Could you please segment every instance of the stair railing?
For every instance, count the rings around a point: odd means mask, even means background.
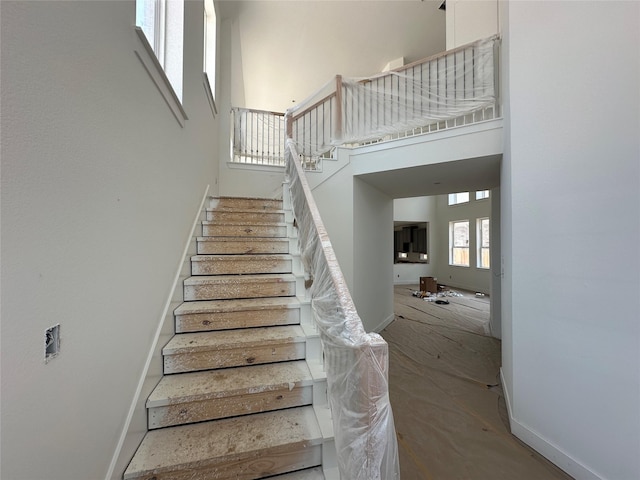
[[[318,158],[335,146],[348,144],[355,145],[434,131],[501,117],[498,80],[499,36],[492,36],[368,78],[345,78],[339,75],[301,103],[287,110],[287,138],[292,138],[296,143],[302,158]]]
[[[239,163],[266,166],[276,166],[283,167],[285,163],[284,156],[285,129],[283,113],[241,108],[232,108],[231,114],[232,122],[232,162]]]
[[[288,139],[285,146],[286,172],[293,211],[298,229],[298,238],[302,263],[311,280],[310,292],[312,312],[323,345],[329,404],[331,408],[340,478],[352,480],[390,480],[399,478],[399,465],[394,423],[388,392],[388,344],[376,333],[366,333],[358,315],[305,176],[294,140]]]

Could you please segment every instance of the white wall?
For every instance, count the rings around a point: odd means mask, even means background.
[[[640,259],[637,247],[640,243],[640,148],[637,136],[640,129],[640,3],[629,2],[510,2],[506,11],[508,27],[504,38],[508,109],[502,191],[503,253],[505,262],[504,297],[503,324],[507,324],[503,359],[511,405],[513,433],[545,454],[576,478],[617,480],[640,478],[640,302]]]
[[[477,248],[476,219],[481,218],[491,217],[491,199],[475,200],[475,191],[471,191],[469,202],[450,206],[448,204],[448,195],[440,195],[436,197],[437,213],[437,225],[438,249],[437,254],[440,261],[438,265],[438,282],[453,287],[490,294],[491,285],[491,270],[477,268]],[[453,266],[449,264],[449,222],[459,220],[469,220],[469,267]]]
[[[338,74],[349,76],[366,76],[380,72],[389,61],[403,56],[408,63],[445,50],[445,12],[438,10],[440,0],[427,0],[423,2],[389,1],[324,1],[312,0],[303,2],[279,1],[245,1],[221,2],[223,17],[232,19],[233,63],[231,67],[233,78],[231,98],[235,106],[275,111],[283,111],[306,98]]]
[[[446,0],[446,48],[451,49],[480,39],[489,37],[499,32],[499,9],[498,0]]]
[[[394,221],[422,222],[428,222],[427,239],[427,244],[429,259],[428,263],[394,263],[393,268],[393,280],[394,284],[419,284],[419,277],[428,276],[437,276],[437,255],[435,255],[437,248],[436,236],[434,232],[436,216],[435,201],[435,197],[429,196],[425,197],[420,197],[397,199],[393,200],[393,216]]]
[[[393,320],[393,292],[390,281],[393,270],[393,257],[388,253],[393,251],[393,199],[354,176],[354,195],[353,199],[354,211],[354,241],[355,283],[353,291],[353,299],[366,330],[379,332]]]
[[[134,53],[135,2],[131,1],[57,2],[0,2],[0,7],[2,35],[1,81],[2,121],[2,360],[1,391],[2,478],[9,480],[101,479],[105,478],[165,305],[190,228],[207,184],[215,185],[218,130],[205,96],[202,80],[202,4],[187,1],[185,14],[184,105],[189,119],[182,129]],[[60,322],[62,342],[60,356],[44,365],[44,329]]]

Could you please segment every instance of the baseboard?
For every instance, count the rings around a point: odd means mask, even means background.
[[[392,323],[395,318],[395,314],[392,314],[384,320],[377,326],[373,329],[373,332],[378,333],[385,329],[388,325]]]
[[[194,253],[195,239],[200,233],[196,229],[204,215],[210,186],[207,185],[182,253],[169,295],[165,303],[151,347],[121,433],[106,475],[104,480],[120,480],[126,468],[147,430],[146,399],[161,377],[161,351],[166,341],[167,331],[174,332],[174,325],[173,310],[182,300],[182,281],[185,276],[185,265],[189,263],[190,255]]]
[[[511,433],[551,462],[575,478],[583,480],[605,480],[604,477],[597,474],[573,458],[557,446],[542,437],[530,428],[516,420],[513,415],[512,405],[502,368],[499,371],[501,380],[509,417]]]

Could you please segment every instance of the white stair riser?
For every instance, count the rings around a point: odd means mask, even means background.
[[[184,301],[209,300],[243,298],[257,298],[276,297],[291,296],[295,295],[296,289],[295,282],[283,281],[265,282],[255,283],[247,282],[243,283],[223,284],[184,285]]]
[[[213,238],[211,239],[202,239],[197,242],[197,254],[289,254],[289,240],[249,239],[245,240],[241,239],[234,239],[231,241],[225,241]]]
[[[288,388],[206,400],[186,402],[167,406],[153,407],[148,410],[148,427],[152,429],[197,422],[249,414],[312,404],[313,386],[308,386],[299,386],[292,389]]]
[[[260,310],[246,311],[220,312],[188,314],[184,315],[176,315],[176,333],[183,333],[203,331],[224,330],[229,329],[258,327],[282,325],[295,325],[300,323],[300,310],[297,308],[289,309]]]
[[[164,373],[169,374],[229,367],[253,365],[304,359],[306,350],[304,341],[294,343],[272,344],[254,347],[242,347],[235,349],[225,349],[180,353],[164,355]]]
[[[229,258],[202,259],[196,258],[192,259],[192,275],[216,275],[239,274],[278,273],[292,273],[292,260],[287,258],[261,259],[254,259],[250,258],[237,259]]]
[[[287,235],[287,228],[283,225],[258,225],[224,224],[203,223],[203,236],[238,237],[243,237],[254,238],[258,237],[265,238],[285,238]]]

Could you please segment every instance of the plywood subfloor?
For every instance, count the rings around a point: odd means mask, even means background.
[[[501,362],[500,341],[487,336],[489,317],[489,297],[476,297],[474,293],[457,290],[464,297],[446,297],[449,305],[440,305],[411,296],[417,285],[395,287],[395,319],[382,333],[390,348],[390,394],[397,432],[402,478],[436,480],[551,480],[572,478],[511,435],[508,428],[508,415],[500,383],[499,369]]]

